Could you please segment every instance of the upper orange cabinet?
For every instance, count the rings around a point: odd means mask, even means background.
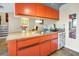
[[[54,19],[58,20],[59,18],[58,14],[59,16],[59,12],[58,11],[54,9],[44,5],[40,3],[15,3],[15,15],[22,15],[29,16],[40,17],[47,18]]]
[[[16,15],[20,15],[31,16],[35,16],[36,14],[36,4],[34,3],[16,3],[15,6],[15,11]]]
[[[59,19],[59,12],[56,10],[49,7],[46,7],[46,11],[47,13],[46,14],[47,18],[55,19]]]
[[[45,10],[46,6],[43,6],[45,5],[38,3],[40,4],[36,4],[37,6],[37,14],[36,15],[40,17],[45,17],[46,19],[46,8]]]

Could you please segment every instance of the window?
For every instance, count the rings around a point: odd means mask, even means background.
[[[73,19],[72,22],[72,28],[75,28],[77,23],[76,19]]]

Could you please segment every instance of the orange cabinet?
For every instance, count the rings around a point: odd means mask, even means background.
[[[23,49],[24,50],[19,50],[17,53],[18,56],[39,56],[39,46],[37,46],[39,45],[35,46]]]
[[[42,43],[39,45],[40,49],[39,47],[40,52],[39,55],[42,56],[46,56],[50,54],[50,41],[48,41],[43,43]]]
[[[51,19],[55,19],[58,20],[59,18],[59,14],[58,10],[56,10],[52,8],[48,7],[46,7],[46,17]]]
[[[18,47],[17,55],[20,56],[38,56],[39,54],[39,46],[36,44],[39,43],[39,39],[41,38],[37,37],[34,37],[32,38],[31,38],[20,40],[17,41],[17,49]],[[35,46],[32,46],[33,45]],[[20,50],[20,48],[21,48],[21,49]]]
[[[46,17],[48,18],[52,18],[52,9],[48,7],[46,7]]]
[[[20,15],[31,16],[35,16],[36,14],[36,4],[34,3],[16,3],[15,6],[15,13],[16,15]]]
[[[58,11],[54,9],[53,10],[52,12],[51,10],[51,15],[50,15],[52,19],[56,19],[59,20],[59,11]]]
[[[41,42],[44,41],[53,39],[53,35],[51,34],[47,35],[45,35],[41,37],[40,36],[41,40],[40,39]]]
[[[51,39],[51,50],[50,48],[51,52],[51,53],[57,50],[58,46],[58,44],[57,39],[53,39],[52,41]]]
[[[54,9],[55,8],[51,8],[40,3],[15,3],[15,15],[28,16],[40,17],[45,18],[53,19],[56,20],[54,19],[58,20],[59,16],[59,11]]]
[[[53,33],[53,34],[44,35],[42,36],[38,36],[30,38],[27,38],[15,40],[8,41],[8,55],[11,56],[46,56],[55,51],[55,49],[56,51],[58,47],[58,43],[56,37],[57,39],[57,33]]]
[[[45,12],[46,9],[45,8],[47,7],[40,3],[35,5],[37,5],[37,14],[36,15],[40,17],[46,17],[46,10]]]
[[[17,54],[17,50],[16,52],[17,49],[16,44],[16,40],[10,40],[12,41],[8,41],[8,55],[11,56],[16,56]]]
[[[17,43],[17,48],[23,47],[34,44],[38,43],[40,39],[39,37],[33,37],[35,38],[30,38],[18,40]]]
[[[53,39],[58,38],[58,33],[56,31],[53,36],[52,34],[53,38]]]

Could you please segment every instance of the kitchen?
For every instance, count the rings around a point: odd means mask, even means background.
[[[52,57],[54,53],[63,49],[63,48],[66,49],[66,48],[71,50],[72,54],[71,52],[70,55],[79,55],[79,46],[78,41],[79,43],[78,36],[79,35],[74,36],[75,37],[77,38],[73,38],[73,37],[72,35],[70,39],[69,35],[69,27],[70,27],[70,30],[71,28],[73,32],[74,31],[72,25],[71,26],[72,23],[73,24],[71,20],[70,23],[68,19],[72,19],[73,18],[74,20],[78,18],[79,12],[78,13],[79,7],[78,9],[79,4],[72,4],[60,3],[60,5],[62,5],[58,10],[53,7],[54,8],[48,7],[53,5],[51,4],[55,4],[53,3],[41,4],[43,3],[19,3],[11,4],[13,3],[4,5],[3,3],[3,6],[10,5],[8,8],[4,9],[6,7],[2,7],[1,6],[2,10],[0,10],[2,14],[8,13],[8,20],[7,24],[8,28],[8,33],[6,37],[5,38],[7,50],[7,55],[10,56],[46,56],[51,55]],[[78,23],[74,25],[73,25],[76,29],[76,34],[78,34]],[[75,18],[72,17],[74,13],[75,14],[76,14]],[[59,55],[61,56],[62,51],[61,53],[60,51]],[[10,6],[11,8],[9,11]],[[68,18],[69,16],[71,18]],[[4,40],[2,39],[0,39],[0,40]],[[5,20],[7,17],[6,15],[6,17]],[[72,52],[75,51],[77,52]],[[3,17],[2,15],[1,17]],[[69,25],[69,24],[71,25],[69,26]],[[68,52],[67,54],[69,54]]]

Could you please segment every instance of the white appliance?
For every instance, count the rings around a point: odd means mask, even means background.
[[[64,48],[65,42],[65,32],[59,32],[58,35],[58,49],[62,48],[63,46]]]

